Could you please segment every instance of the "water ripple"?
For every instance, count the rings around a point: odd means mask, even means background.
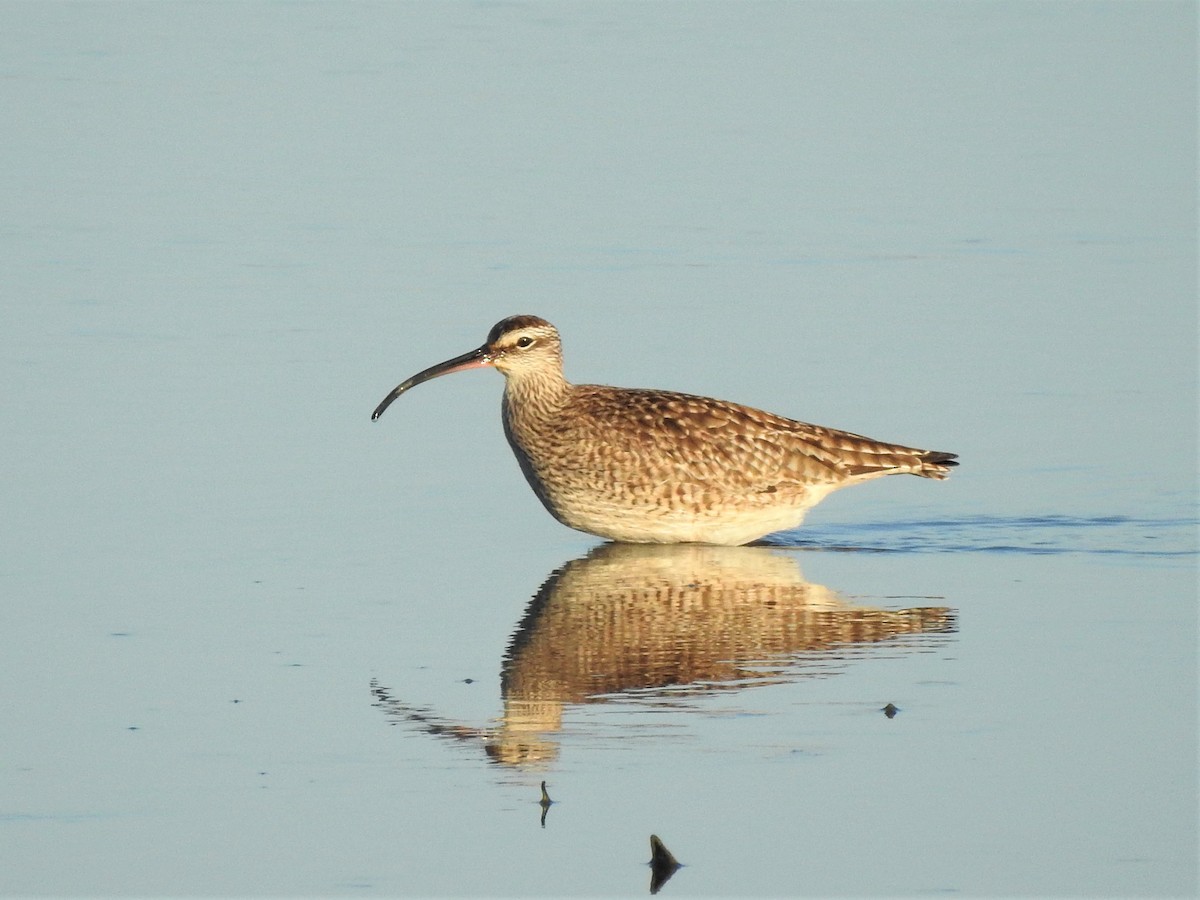
[[[1075,554],[1184,560],[1195,558],[1200,552],[1200,522],[1193,518],[1140,518],[1115,515],[1088,517],[1047,515],[1010,517],[982,516],[837,525],[812,526],[768,536],[763,544],[802,549],[848,550],[887,552],[977,552],[1035,555]]]

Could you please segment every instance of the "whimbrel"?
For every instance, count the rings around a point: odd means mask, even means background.
[[[809,509],[834,490],[883,476],[903,473],[943,480],[957,463],[953,453],[917,449],[797,421],[730,402],[674,392],[572,384],[564,379],[560,335],[551,323],[531,315],[508,317],[494,326],[481,347],[417,373],[390,392],[371,415],[374,421],[402,393],[439,375],[492,365],[506,377],[502,418],[506,435],[528,482],[549,512],[564,525],[605,538],[632,543],[700,543],[739,545],[800,524]]]

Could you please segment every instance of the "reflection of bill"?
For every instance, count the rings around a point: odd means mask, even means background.
[[[505,764],[530,765],[556,757],[564,707],[636,692],[641,699],[703,693],[792,680],[813,672],[829,673],[833,657],[844,658],[846,647],[859,646],[863,650],[910,635],[944,634],[956,630],[954,611],[941,606],[890,610],[853,605],[826,587],[805,581],[795,558],[763,547],[606,544],[556,570],[533,598],[512,639],[502,667],[503,718],[497,728],[479,729],[452,724],[429,712],[404,705],[379,684],[373,684],[376,701],[392,715],[438,736],[483,741],[490,757]]]

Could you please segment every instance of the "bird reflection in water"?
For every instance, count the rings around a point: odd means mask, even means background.
[[[371,683],[376,704],[396,721],[412,724],[439,738],[480,743],[494,762],[519,767],[542,767],[557,757],[564,710],[569,705],[611,700],[614,694],[664,702],[694,695],[794,680],[808,672],[828,674],[829,664],[856,647],[865,653],[876,647],[929,647],[926,642],[899,641],[904,636],[954,633],[955,611],[945,607],[920,607],[892,610],[854,605],[828,588],[805,581],[795,557],[768,548],[695,545],[605,544],[556,570],[534,596],[512,638],[501,669],[503,715],[498,725],[482,729],[448,721],[429,709],[408,705],[376,680]]]

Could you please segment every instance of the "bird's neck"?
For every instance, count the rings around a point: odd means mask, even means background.
[[[507,377],[504,400],[510,416],[517,419],[532,420],[545,420],[551,418],[560,411],[567,402],[573,386],[564,378],[561,369],[547,371],[525,372]]]

